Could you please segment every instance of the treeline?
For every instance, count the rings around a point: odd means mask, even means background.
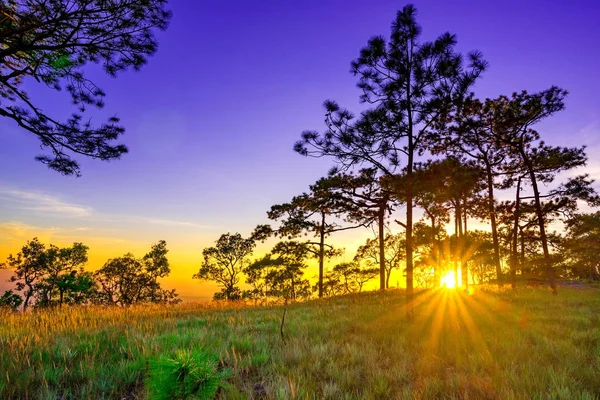
[[[435,286],[451,270],[457,285],[492,281],[516,285],[519,278],[545,280],[556,294],[558,278],[600,279],[598,249],[600,245],[600,213],[583,213],[581,205],[598,206],[600,201],[587,174],[575,175],[573,170],[587,165],[585,147],[564,147],[548,144],[535,126],[565,108],[566,90],[553,86],[534,94],[524,91],[481,100],[471,90],[489,66],[480,52],[457,53],[455,35],[446,32],[432,41],[423,41],[414,6],[408,5],[396,14],[389,37],[377,36],[370,39],[350,66],[366,108],[357,116],[330,99],[325,102],[325,130],[303,132],[293,150],[302,156],[332,159],[333,168],[304,192],[281,204],[273,205],[267,213],[270,224],[259,225],[248,238],[227,232],[203,252],[204,261],[194,278],[216,282],[221,288],[215,299],[294,299],[361,291],[366,283],[379,276],[379,288],[389,287],[392,271],[401,271],[405,277],[408,299],[412,299],[414,286]],[[21,296],[10,291],[1,298],[5,304],[23,303],[23,307],[85,302],[126,305],[141,301],[166,302],[176,301],[175,293],[162,290],[156,280],[170,271],[160,244],[141,260],[129,255],[109,261],[94,275],[79,269],[88,249],[77,243],[71,249],[44,248],[35,239],[15,258],[10,257],[8,265],[18,271],[14,278]],[[331,245],[331,237],[342,230],[372,228],[378,235],[360,247],[351,262],[341,263],[326,272],[325,261],[341,255],[341,250]],[[251,259],[256,243],[270,238],[278,240],[270,252],[258,260]],[[318,260],[318,281],[313,287],[304,274],[309,259]],[[77,164],[51,166],[66,173],[76,171]],[[472,222],[488,225],[486,230],[473,230]],[[241,289],[242,279],[249,288]]]
[[[455,50],[456,36],[446,32],[433,41],[421,41],[421,26],[415,21],[416,9],[410,4],[397,13],[389,38],[373,36],[351,64],[351,73],[358,78],[360,101],[370,107],[356,115],[330,100],[325,102],[325,131],[304,131],[293,149],[302,156],[330,158],[335,164],[328,174],[289,202],[272,206],[267,216],[278,225],[259,225],[247,242],[272,237],[282,239],[265,258],[251,262],[247,259],[251,251],[237,253],[235,260],[229,255],[234,247],[220,247],[234,236],[224,234],[215,247],[205,250],[205,262],[195,278],[215,281],[224,288],[215,297],[233,299],[245,296],[271,296],[306,297],[310,286],[301,273],[309,257],[319,260],[318,296],[361,289],[363,282],[378,273],[381,290],[389,286],[390,270],[402,267],[409,300],[416,285],[427,286],[438,284],[440,276],[453,269],[457,285],[493,280],[515,286],[518,278],[544,279],[556,294],[558,277],[600,279],[597,251],[600,213],[582,214],[580,205],[599,206],[600,201],[587,174],[575,175],[572,170],[587,165],[585,147],[563,147],[547,144],[534,126],[565,108],[566,91],[554,86],[536,93],[521,92],[480,100],[471,90],[489,66],[479,51],[464,55]],[[352,264],[342,264],[325,273],[325,260],[340,254],[328,241],[335,232],[364,227],[376,229],[378,238],[368,241],[369,251],[360,250]],[[244,293],[236,287],[243,273],[253,289]],[[489,230],[469,230],[469,222],[487,223]],[[401,234],[386,236],[391,223],[402,229]],[[346,271],[353,271],[352,284],[346,284]],[[404,218],[396,218],[395,210],[405,209]],[[554,182],[560,175],[566,180]],[[552,228],[559,224],[565,229]]]
[[[85,271],[84,266],[88,259],[88,247],[80,243],[75,243],[70,247],[60,248],[53,245],[46,246],[35,238],[25,244],[16,256],[10,255],[6,263],[0,265],[4,268],[11,268],[14,272],[9,281],[15,284],[15,291],[9,289],[0,298],[0,306],[16,310],[25,310],[31,307],[39,308],[58,307],[65,305],[99,304],[104,305],[129,306],[138,303],[156,303],[171,304],[181,302],[175,290],[163,289],[157,279],[169,276],[170,270],[167,254],[166,242],[162,240],[152,246],[151,250],[141,258],[137,258],[130,252],[121,257],[110,259],[101,268],[94,272]]]

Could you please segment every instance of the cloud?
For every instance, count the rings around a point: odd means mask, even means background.
[[[47,241],[53,238],[63,230],[57,227],[42,227],[30,225],[19,221],[9,221],[0,223],[0,236],[3,237],[3,242],[15,242],[20,243],[26,240],[28,240],[34,237],[38,237],[43,241]]]
[[[190,222],[181,221],[155,218],[139,216],[131,216],[125,218],[134,222],[148,223],[149,224],[171,226],[179,226],[201,228],[211,228],[210,226],[202,225]]]
[[[66,228],[68,227],[46,227],[33,225],[18,221],[9,221],[7,222],[0,222],[0,235],[3,239],[0,245],[0,251],[6,245],[11,246],[15,244],[23,245],[25,241],[37,237],[42,243],[58,242],[54,244],[67,244],[71,242],[79,241],[83,238],[84,240],[106,244],[119,244],[132,242],[132,240],[114,236],[100,230],[96,230],[86,227]]]
[[[58,215],[77,218],[86,217],[91,215],[93,211],[90,207],[66,202],[58,197],[38,192],[15,189],[0,188],[0,199],[6,200],[10,203],[14,203],[17,208],[44,214]]]
[[[42,214],[48,216],[52,216],[64,218],[73,218],[79,220],[83,220],[94,223],[98,222],[109,223],[121,223],[126,222],[128,223],[197,228],[207,229],[212,227],[191,222],[144,216],[136,215],[125,215],[114,213],[105,213],[99,212],[91,207],[84,205],[67,202],[57,196],[40,192],[11,188],[4,188],[0,187],[0,203],[11,208],[26,211],[38,215]],[[87,226],[72,228],[77,231],[87,231],[91,229]]]

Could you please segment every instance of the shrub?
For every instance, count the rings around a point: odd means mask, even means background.
[[[217,359],[201,351],[178,350],[174,358],[158,360],[151,368],[147,386],[149,390],[149,398],[158,400],[167,399],[191,399],[206,400],[214,398],[219,388],[223,385],[230,374],[229,370],[218,370]]]
[[[23,300],[21,296],[15,293],[8,289],[0,298],[0,308],[5,308],[9,309],[13,311],[17,311],[23,302]]]

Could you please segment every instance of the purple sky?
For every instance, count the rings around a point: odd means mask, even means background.
[[[393,15],[406,3],[394,1],[209,1],[179,0],[170,2],[174,14],[170,28],[159,34],[160,50],[139,73],[127,72],[112,80],[93,67],[89,73],[107,93],[105,109],[96,114],[98,124],[107,116],[118,115],[128,130],[122,140],[131,150],[121,161],[106,163],[82,159],[82,178],[63,177],[32,160],[39,151],[38,139],[14,126],[10,121],[0,119],[0,239],[14,252],[37,229],[67,241],[81,232],[80,240],[101,243],[109,253],[112,241],[142,252],[158,239],[167,238],[175,256],[190,263],[182,277],[198,267],[201,249],[227,230],[248,233],[256,224],[266,222],[266,210],[274,203],[285,202],[327,172],[330,161],[303,158],[291,150],[303,129],[323,129],[323,100],[332,98],[354,111],[361,111],[354,79],[348,67],[371,35],[388,34]],[[474,90],[480,98],[523,90],[538,91],[555,84],[570,91],[566,110],[544,123],[540,133],[552,144],[589,145],[590,171],[600,172],[598,155],[600,126],[600,22],[600,5],[595,1],[416,1],[425,41],[447,31],[457,34],[459,51],[481,50],[491,66]],[[32,84],[29,94],[53,114],[68,115],[71,111],[68,97]],[[0,249],[0,260],[9,251]]]

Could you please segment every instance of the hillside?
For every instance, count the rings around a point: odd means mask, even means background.
[[[195,387],[218,390],[217,397],[230,399],[265,398],[344,398],[367,399],[400,398],[480,398],[497,399],[546,397],[567,399],[594,398],[600,390],[600,289],[561,289],[559,296],[553,296],[545,289],[498,290],[493,288],[478,288],[470,295],[451,290],[421,292],[415,303],[416,314],[412,322],[406,319],[403,292],[367,293],[291,305],[286,312],[283,341],[280,330],[283,307],[221,307],[186,304],[170,307],[142,307],[127,309],[67,308],[62,310],[3,315],[0,321],[0,399],[21,398],[159,398],[177,379],[164,374],[169,371],[188,371],[191,376],[204,376]]]

